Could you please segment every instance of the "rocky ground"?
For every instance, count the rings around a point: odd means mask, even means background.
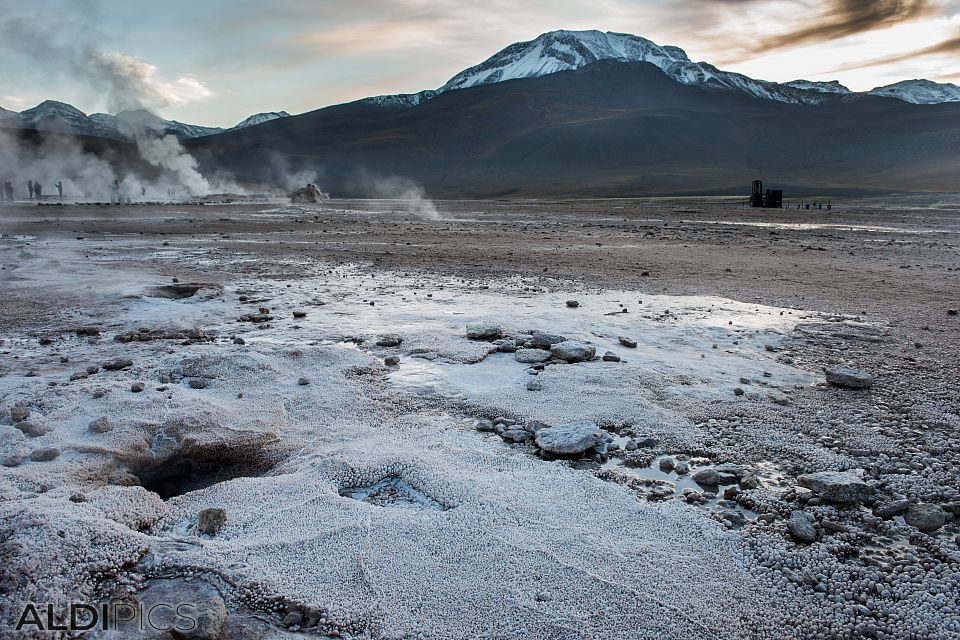
[[[697,638],[960,637],[960,400],[957,367],[960,350],[960,220],[955,209],[840,203],[832,210],[753,211],[720,201],[435,202],[440,219],[428,219],[408,203],[344,200],[303,207],[261,203],[136,206],[7,206],[0,209],[0,461],[0,610],[8,636],[27,602],[51,603],[59,620],[71,601],[150,609],[170,602],[192,606],[163,637],[661,637],[664,633]],[[91,637],[154,637],[136,619],[117,632],[90,631]]]

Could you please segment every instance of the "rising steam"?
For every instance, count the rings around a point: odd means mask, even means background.
[[[195,77],[186,75],[173,80],[163,79],[154,66],[127,54],[102,50],[100,44],[107,39],[95,28],[97,7],[93,0],[36,0],[28,5],[16,0],[0,0],[0,49],[7,54],[24,58],[30,65],[42,60],[45,74],[81,80],[102,99],[109,110],[144,113],[148,110],[183,104],[211,96],[213,92]],[[0,180],[35,180],[47,185],[46,194],[58,179],[77,196],[89,193],[101,197],[123,191],[124,199],[137,199],[148,191],[159,197],[203,196],[211,192],[211,182],[200,173],[196,160],[185,151],[176,137],[162,134],[153,123],[160,119],[148,114],[147,118],[126,118],[123,123],[126,134],[135,141],[140,158],[158,171],[152,177],[137,176],[131,167],[116,171],[106,162],[66,138],[44,139],[38,148],[22,145],[14,136],[6,135],[3,140],[4,153],[0,153]],[[38,19],[38,16],[57,16],[56,20]]]

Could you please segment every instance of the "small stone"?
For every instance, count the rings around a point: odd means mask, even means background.
[[[111,431],[113,427],[106,415],[89,422],[88,427],[89,431],[93,433],[103,433]]]
[[[126,358],[120,358],[113,361],[104,364],[103,369],[110,371],[115,371],[124,369],[132,366],[134,362],[130,359]]]
[[[579,454],[594,447],[599,441],[601,436],[600,430],[593,422],[583,421],[542,429],[536,433],[536,445],[548,453],[563,455]]]
[[[303,616],[302,612],[298,611],[293,611],[288,613],[287,613],[282,622],[283,626],[288,628],[296,626],[300,626],[303,622]]]
[[[486,419],[481,419],[476,422],[475,427],[477,431],[484,432],[492,432],[496,429],[492,420]]]
[[[869,388],[872,384],[872,377],[867,373],[861,370],[845,367],[835,367],[826,371],[826,381],[830,384],[843,387],[857,389],[862,389]]]
[[[757,477],[753,475],[745,475],[739,480],[739,485],[741,489],[748,490],[756,489],[760,486]]]
[[[53,447],[45,447],[43,448],[36,449],[30,453],[30,459],[35,462],[40,462],[51,461],[57,458],[61,452],[59,448]]]
[[[906,512],[910,505],[908,499],[900,499],[879,504],[872,511],[873,515],[885,519],[893,518]]]
[[[616,354],[610,351],[606,351],[602,357],[602,360],[608,362],[620,362],[621,358]]]
[[[396,355],[392,355],[384,358],[384,364],[387,366],[398,366],[400,362],[400,357]]]
[[[627,337],[620,336],[617,341],[622,345],[629,348],[637,348],[637,341]]]
[[[918,503],[909,506],[904,516],[904,521],[908,524],[924,532],[933,532],[943,527],[946,521],[946,512],[936,505],[927,503]]]
[[[241,337],[237,336],[232,339],[233,344],[240,345],[246,345],[245,340]]]
[[[80,493],[75,493],[70,496],[69,501],[76,503],[82,503],[87,502],[87,498],[84,494]]]
[[[838,504],[856,504],[864,502],[872,496],[874,490],[858,476],[850,472],[823,471],[799,476],[798,482],[800,486],[811,490],[818,496],[826,501]]]
[[[6,458],[3,462],[3,466],[10,468],[17,467],[21,465],[23,461],[23,457],[19,455],[11,455]]]
[[[35,422],[29,421],[23,421],[15,424],[14,427],[30,437],[39,437],[44,435],[48,432],[47,428]]]
[[[544,362],[550,359],[551,353],[542,349],[530,348],[518,348],[514,355],[515,359],[519,362],[529,364]]]
[[[542,391],[542,383],[538,380],[534,379],[528,381],[526,387],[528,391]]]
[[[398,347],[403,341],[403,337],[397,334],[387,334],[379,336],[375,344],[382,347]]]
[[[310,385],[311,382],[309,378],[304,377],[300,377],[296,383],[300,386],[305,386]]]
[[[503,334],[503,330],[501,326],[493,323],[474,323],[466,325],[466,337],[471,340],[492,340],[500,338]]]
[[[130,392],[138,393],[144,390],[145,386],[143,382],[136,382],[131,385]]]
[[[197,527],[200,533],[213,536],[217,534],[225,524],[227,517],[227,511],[221,508],[206,508],[199,511]]]
[[[298,310],[293,312],[293,314],[292,314],[294,318],[304,318],[307,316],[307,312],[300,310]]]
[[[31,414],[30,409],[23,405],[14,405],[9,408],[11,420],[14,423],[22,422],[27,419]]]
[[[545,591],[537,592],[536,600],[540,602],[548,602],[552,600],[552,596],[550,592]]]
[[[580,306],[580,305],[579,301],[575,300],[567,300],[565,305],[569,308],[576,308]]]
[[[706,486],[718,486],[720,483],[720,477],[717,471],[712,468],[706,468],[697,471],[691,476],[693,480],[699,484]]]
[[[686,475],[689,471],[689,463],[686,461],[677,461],[674,468],[675,473],[679,475]]]
[[[741,387],[737,387],[733,389],[733,393],[737,396],[743,396],[745,393],[744,389],[740,388]]]
[[[195,389],[199,390],[202,389],[206,389],[209,385],[209,381],[205,378],[193,378],[188,381],[188,385],[191,389]]]
[[[664,472],[667,473],[674,470],[675,466],[675,461],[671,458],[667,457],[660,459],[658,465],[659,469]]]
[[[566,340],[564,336],[539,332],[533,332],[530,337],[525,341],[524,346],[529,349],[538,349],[549,350],[552,345],[560,343]]]
[[[550,348],[550,355],[555,358],[571,363],[576,363],[586,361],[592,359],[595,355],[596,351],[594,347],[578,341],[571,340],[567,340],[562,342],[554,344]]]
[[[798,510],[792,512],[787,522],[787,528],[792,537],[797,541],[808,544],[817,540],[817,531],[813,515],[807,512]]]

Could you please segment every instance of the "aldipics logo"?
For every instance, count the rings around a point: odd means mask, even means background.
[[[94,629],[110,630],[171,631],[186,633],[197,628],[199,616],[196,606],[190,603],[179,603],[175,604],[159,603],[147,607],[138,604],[116,603],[93,605],[85,603],[72,603],[58,607],[51,603],[28,603],[23,609],[15,626],[15,631],[88,631]]]

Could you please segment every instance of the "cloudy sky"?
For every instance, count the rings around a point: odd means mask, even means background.
[[[901,80],[921,77],[944,82],[960,82],[960,0],[591,0],[484,0],[248,0],[0,0],[0,106],[19,111],[48,98],[66,101],[89,113],[144,105],[169,118],[200,124],[231,126],[251,113],[284,109],[292,114],[376,94],[409,92],[438,87],[458,71],[478,63],[509,44],[555,29],[596,29],[631,33],[684,48],[691,58],[766,80],[839,80],[852,89],[864,90]]]

